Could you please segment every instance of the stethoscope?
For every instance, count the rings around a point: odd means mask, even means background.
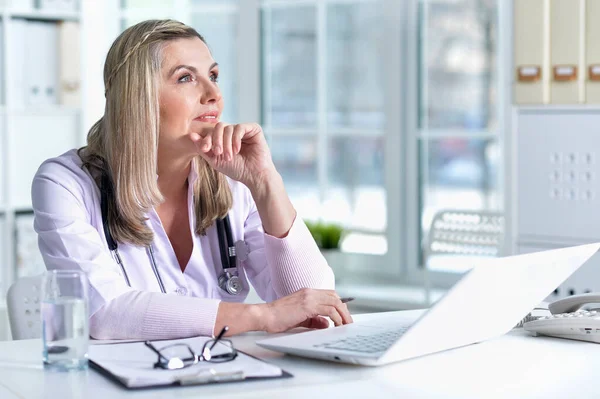
[[[245,242],[240,240],[234,243],[228,214],[224,218],[216,220],[217,233],[219,241],[219,245],[222,269],[222,273],[218,276],[218,284],[221,289],[232,295],[239,295],[243,289],[237,266],[238,256],[242,262],[247,256],[247,248]],[[114,258],[120,267],[127,285],[131,287],[130,281],[125,269],[123,261],[119,254],[117,242],[114,240],[110,232],[108,220],[108,201],[109,191],[112,191],[112,185],[107,173],[103,173],[101,184],[101,210],[104,233],[110,250]],[[162,293],[166,293],[165,287],[157,267],[152,246],[150,245],[146,248],[150,261],[151,267],[160,287]]]

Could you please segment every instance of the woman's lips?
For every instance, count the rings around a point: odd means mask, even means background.
[[[207,114],[206,115],[202,115],[194,119],[194,120],[202,122],[215,123],[217,123],[219,120],[217,115]]]

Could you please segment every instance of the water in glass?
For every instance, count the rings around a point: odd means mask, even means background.
[[[87,305],[87,281],[84,274],[79,271],[51,271],[46,274],[44,286],[44,291],[41,308],[43,351],[43,361],[46,368],[60,370],[86,369],[88,365],[87,353],[89,340],[89,327]]]

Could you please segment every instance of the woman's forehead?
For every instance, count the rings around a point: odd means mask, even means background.
[[[169,42],[163,49],[162,52],[163,59],[162,68],[168,70],[174,66],[183,65],[188,65],[193,66],[199,69],[204,69],[211,65],[215,62],[207,46],[203,41],[196,37],[192,38],[178,39]]]

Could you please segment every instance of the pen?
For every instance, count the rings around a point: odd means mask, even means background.
[[[345,298],[340,298],[342,303],[346,303],[354,300],[356,298],[352,297],[343,297]]]
[[[224,335],[229,329],[229,327],[228,326],[224,326],[223,328],[213,342],[209,349],[210,350],[212,350],[217,343]]]

